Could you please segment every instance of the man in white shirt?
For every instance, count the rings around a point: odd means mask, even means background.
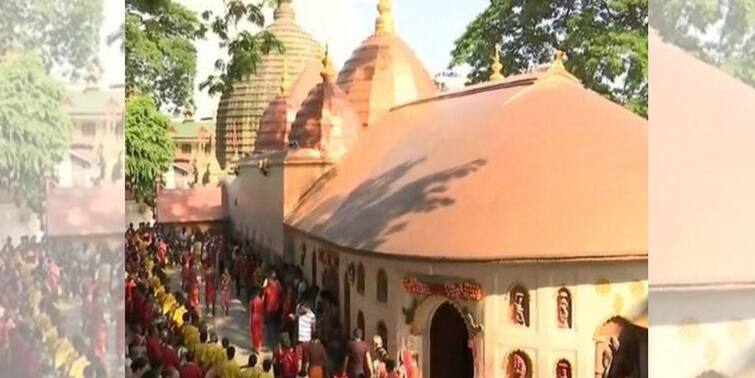
[[[298,341],[305,344],[310,342],[315,328],[316,320],[316,316],[312,310],[306,305],[302,304],[299,309],[298,314]]]

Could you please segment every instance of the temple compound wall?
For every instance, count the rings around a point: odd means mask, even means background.
[[[431,331],[434,314],[443,303],[450,303],[459,311],[471,337],[469,345],[476,377],[518,377],[514,371],[518,362],[526,365],[522,377],[593,377],[604,370],[604,352],[611,344],[611,337],[623,321],[640,330],[640,345],[647,345],[647,266],[645,261],[549,263],[463,262],[436,262],[377,256],[341,249],[310,238],[292,228],[287,228],[296,259],[307,277],[325,290],[337,290],[344,326],[364,328],[367,341],[379,333],[384,337],[390,354],[397,359],[401,351],[410,351],[415,357],[425,377],[430,376],[432,346]],[[647,358],[645,349],[638,352]],[[454,287],[460,288],[462,293],[454,292]],[[560,375],[568,369],[569,375]],[[452,289],[443,290],[444,284]]]

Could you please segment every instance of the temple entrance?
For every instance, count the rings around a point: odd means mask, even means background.
[[[469,336],[466,324],[458,310],[448,302],[444,302],[435,312],[432,318],[430,329],[430,378],[473,378],[474,370],[472,353],[468,346]]]

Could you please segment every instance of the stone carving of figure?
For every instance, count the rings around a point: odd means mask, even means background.
[[[531,373],[529,372],[529,368],[526,357],[522,351],[517,351],[512,353],[509,359],[508,374],[507,374],[509,378],[527,378],[531,377]]]
[[[511,293],[510,307],[511,315],[511,319],[514,323],[528,327],[529,325],[529,308],[528,297],[525,291],[525,289],[520,286],[516,286]]]
[[[570,295],[566,289],[560,289],[558,293],[557,304],[557,319],[559,328],[571,328],[571,299]]]
[[[570,363],[566,360],[562,360],[558,362],[556,370],[556,377],[559,378],[572,378],[571,369]]]

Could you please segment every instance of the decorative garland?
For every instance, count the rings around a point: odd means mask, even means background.
[[[416,277],[410,276],[405,276],[402,283],[403,289],[410,293],[423,296],[436,295],[459,300],[463,300],[480,301],[483,297],[483,291],[481,285],[473,281],[465,281],[453,283],[429,283],[419,281]]]

